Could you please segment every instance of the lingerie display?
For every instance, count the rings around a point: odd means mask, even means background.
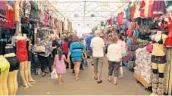
[[[10,68],[9,71],[12,72],[10,71],[18,70],[19,69],[19,65],[20,63],[17,57],[15,56],[9,56],[11,55],[7,56],[6,55],[13,53],[14,54],[15,53],[15,49],[13,48],[6,48],[5,51],[5,57],[9,63],[10,64]]]
[[[26,46],[27,41],[25,40],[18,40],[16,43],[16,53],[17,57],[21,63],[22,62],[28,61],[28,54]]]

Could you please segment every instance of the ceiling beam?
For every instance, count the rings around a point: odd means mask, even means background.
[[[87,1],[85,2],[89,2],[102,3],[124,3],[122,2],[128,3],[131,1],[129,0],[123,0],[125,1],[120,0],[106,1],[98,1],[92,0],[94,1]],[[77,3],[84,2],[86,1],[84,0],[82,1],[54,1],[57,3]]]

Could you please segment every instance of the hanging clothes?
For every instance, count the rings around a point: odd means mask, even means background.
[[[145,1],[143,0],[140,2],[140,17],[145,17],[144,11],[146,11],[144,9],[145,5]]]
[[[154,17],[153,12],[153,8],[152,10],[153,5],[153,1],[151,0],[144,0],[145,4],[144,11],[144,15],[146,18],[150,17]]]
[[[153,14],[156,15],[160,15],[165,13],[165,2],[162,0],[157,0],[159,1],[155,0],[154,0],[152,10],[153,10]]]
[[[30,19],[35,22],[38,20],[38,6],[36,2],[37,1],[30,1],[31,7],[30,15]]]
[[[167,47],[172,47],[172,19],[171,22],[168,26],[168,36],[165,43]]]
[[[124,17],[124,13],[122,12],[120,13],[119,13],[117,18],[118,26],[122,26],[124,23],[124,19],[123,21]]]
[[[133,22],[134,19],[135,7],[136,6],[132,3],[130,7],[130,18]]]
[[[20,9],[21,17],[30,18],[31,5],[29,1],[27,0],[24,0],[20,1]]]
[[[135,3],[134,1],[135,10],[134,14],[134,18],[136,18],[140,17],[140,1],[136,1]]]
[[[125,11],[127,21],[128,20],[130,20],[130,5],[128,5],[128,7]]]
[[[49,17],[48,13],[45,12],[44,15],[44,26],[48,26],[48,15]]]
[[[6,18],[7,12],[6,13],[7,9],[7,2],[5,1],[0,1],[0,17]]]

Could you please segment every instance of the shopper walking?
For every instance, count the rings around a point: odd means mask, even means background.
[[[112,37],[111,42],[112,42],[108,47],[107,56],[109,64],[108,80],[110,83],[112,79],[113,76],[114,78],[113,84],[114,83],[116,85],[117,85],[118,75],[119,77],[120,66],[122,66],[122,51],[121,46],[118,42],[118,38],[116,35]]]
[[[67,37],[64,39],[64,43],[62,45],[62,49],[63,53],[66,57],[67,59],[69,48],[69,41]],[[69,67],[69,63],[67,62],[65,62],[67,70]]]
[[[93,57],[94,71],[95,75],[94,79],[97,80],[97,83],[102,83],[101,76],[103,64],[104,50],[105,45],[104,40],[100,37],[100,33],[101,34],[99,30],[96,30],[95,32],[95,36],[91,41],[90,47],[92,48],[93,53]]]
[[[49,66],[51,57],[50,56],[52,52],[52,46],[50,42],[49,44],[49,38],[47,37],[45,38],[43,38],[45,39],[41,41],[39,45],[35,46],[36,47],[32,50],[37,51],[39,60],[41,64],[42,77],[46,76],[46,73],[48,73],[46,69],[49,67],[49,69],[51,72],[50,66]],[[43,50],[45,52],[38,52],[38,48],[39,50]]]
[[[58,85],[61,85],[63,83],[63,79],[62,78],[64,73],[66,73],[66,67],[65,62],[69,62],[69,56],[67,56],[67,59],[65,55],[63,55],[63,53],[61,49],[59,47],[57,50],[57,54],[55,55],[54,62],[54,68],[55,68],[58,75],[58,79],[57,82],[58,80]]]
[[[79,80],[80,64],[81,66],[82,57],[83,55],[82,54],[84,49],[85,49],[82,43],[78,41],[80,40],[79,39],[76,35],[73,40],[73,43],[71,43],[70,48],[70,50],[72,61],[74,64],[75,78],[77,80]]]

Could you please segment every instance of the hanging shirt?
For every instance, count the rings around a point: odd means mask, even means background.
[[[5,1],[0,1],[0,16],[6,18],[7,12],[6,14],[7,8],[7,2]]]

